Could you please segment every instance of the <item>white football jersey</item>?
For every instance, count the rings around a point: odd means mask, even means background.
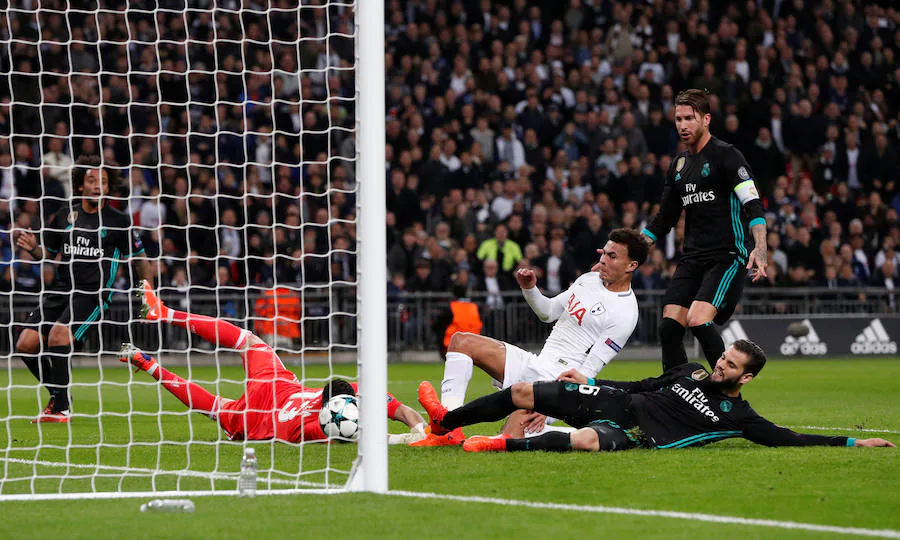
[[[561,362],[575,368],[581,373],[592,378],[623,348],[636,326],[638,318],[638,306],[633,289],[619,293],[608,291],[597,272],[588,272],[579,277],[568,290],[551,299],[551,303],[562,306],[563,310],[539,355],[541,362]]]

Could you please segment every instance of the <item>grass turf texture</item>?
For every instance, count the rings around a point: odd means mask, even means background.
[[[681,511],[876,529],[900,529],[900,454],[894,449],[832,448],[763,448],[739,439],[696,449],[628,452],[605,454],[466,454],[457,448],[390,448],[390,489],[571,504]],[[96,536],[99,527],[111,536],[123,533],[140,536],[207,537],[253,534],[272,536],[289,530],[340,536],[507,536],[518,533],[578,534],[602,532],[611,536],[697,537],[714,535],[816,537],[822,533],[696,522],[666,518],[577,513],[455,502],[351,494],[324,498],[320,496],[259,497],[251,501],[229,497],[195,498],[196,514],[159,516],[137,512],[142,500],[66,502],[64,512],[47,512],[47,503],[1,503],[0,537],[59,533],[77,537]],[[6,443],[0,457],[66,462],[66,449],[16,450],[43,442],[44,446],[86,445],[68,450],[68,462],[101,464],[145,468],[178,469],[232,473],[238,470],[240,445],[207,445],[223,438],[214,423],[199,415],[183,415],[184,407],[160,387],[129,384],[128,371],[105,367],[101,387],[81,386],[74,391],[77,413],[103,415],[77,418],[71,425],[32,425],[26,420],[40,408],[34,390],[8,387],[32,383],[26,370],[13,370],[0,396],[0,442]],[[760,413],[780,424],[900,430],[900,412],[896,405],[900,360],[773,361],[743,394]],[[281,471],[314,470],[302,479],[323,482],[326,453],[331,455],[332,466],[346,470],[355,453],[354,445],[288,445],[255,442],[262,472],[273,460]],[[49,492],[90,489],[92,481],[98,488],[144,490],[151,486],[148,476],[123,477],[111,469],[100,469],[111,476],[76,480],[43,479],[34,482],[34,490]],[[390,391],[416,408],[415,389],[421,379],[439,380],[442,368],[436,365],[390,365]],[[62,476],[66,469],[4,462],[3,493],[29,492],[33,473]],[[658,362],[614,362],[602,375],[614,379],[634,379],[657,374]],[[479,372],[472,381],[469,398],[490,391],[488,378]],[[176,484],[184,489],[208,489],[213,480],[192,477]],[[98,370],[75,370],[75,383],[93,383],[99,379]],[[224,382],[217,391],[229,398],[240,394],[240,385]],[[215,380],[215,369],[193,369],[194,380]],[[156,489],[176,488],[173,476],[156,476]],[[129,440],[158,443],[160,428],[168,444],[126,447]],[[240,369],[221,369],[219,378],[241,380]],[[846,435],[900,439],[897,434],[853,432]],[[492,433],[496,424],[470,427],[466,433]],[[306,377],[325,377],[324,367],[306,367]],[[234,480],[215,480],[217,489],[234,489]],[[328,481],[342,483],[345,475],[328,470]],[[69,469],[69,474],[92,476],[94,469]],[[127,416],[130,400],[140,415]],[[136,374],[134,382],[150,382],[144,374]],[[392,431],[401,432],[403,427],[392,423]],[[168,414],[157,415],[160,404]],[[105,446],[96,450],[101,436]]]

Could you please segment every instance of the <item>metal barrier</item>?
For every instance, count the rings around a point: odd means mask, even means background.
[[[888,314],[897,312],[893,291],[882,289],[764,289],[751,287],[746,290],[735,316],[764,318],[776,315],[854,314]],[[356,344],[356,296],[354,288],[345,286],[299,292],[303,307],[302,338],[279,344],[278,349],[291,352],[354,348]],[[138,320],[138,307],[135,300],[124,294],[117,294],[97,331],[84,344],[84,351],[117,351],[122,341],[129,340],[146,350],[195,348],[209,351],[212,346],[189,335],[186,330],[164,324],[150,324]],[[397,295],[388,299],[388,346],[390,350],[437,350],[442,339],[433,323],[442,312],[449,309],[450,294],[432,293]],[[543,343],[553,326],[539,321],[518,291],[508,291],[498,295],[474,294],[472,300],[480,305],[485,335],[527,347]],[[162,292],[163,301],[174,308],[227,319],[243,327],[254,329],[254,305],[264,291],[260,288],[228,288]],[[0,293],[0,353],[9,354],[28,313],[39,307],[39,295]],[[639,306],[639,320],[630,344],[655,344],[664,291],[658,290],[636,290]]]

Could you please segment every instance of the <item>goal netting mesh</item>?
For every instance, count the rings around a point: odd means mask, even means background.
[[[172,325],[142,322],[133,292],[139,278],[138,263],[119,252],[109,280],[104,276],[100,301],[110,304],[81,324],[66,325],[78,343],[70,354],[72,410],[69,423],[32,423],[48,402],[49,393],[26,368],[16,347],[24,330],[39,327],[29,315],[37,311],[46,331],[58,315],[48,299],[57,284],[52,252],[41,262],[15,243],[21,231],[34,231],[39,244],[53,228],[53,213],[72,202],[71,164],[81,156],[98,156],[113,175],[107,202],[133,219],[124,234],[134,231],[141,240],[161,298],[175,309],[222,318],[254,332],[270,344],[305,386],[316,388],[335,376],[356,381],[358,297],[357,258],[357,76],[355,3],[336,0],[159,0],[150,3],[121,0],[27,0],[9,3],[0,15],[0,216],[3,220],[2,341],[5,378],[0,389],[0,497],[51,493],[226,492],[235,490],[244,446],[253,446],[259,459],[259,490],[345,487],[358,454],[358,445],[262,441],[231,441],[213,420],[189,410],[153,378],[118,361],[118,348],[127,341],[157,358],[162,366],[218,395],[235,400],[246,388],[240,356]],[[101,224],[101,236],[121,233],[114,224]],[[45,339],[36,357],[54,353]],[[70,295],[69,312],[82,309]]]

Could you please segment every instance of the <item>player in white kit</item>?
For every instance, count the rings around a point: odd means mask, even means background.
[[[543,322],[557,321],[540,354],[536,355],[513,345],[484,336],[468,333],[454,333],[449,344],[441,388],[441,403],[451,411],[465,403],[466,390],[473,373],[473,366],[477,366],[493,378],[497,387],[506,388],[520,382],[554,380],[562,373],[573,368],[592,379],[624,346],[636,326],[638,315],[637,301],[631,287],[632,275],[645,260],[648,252],[647,244],[635,230],[621,228],[611,231],[607,244],[598,251],[600,259],[589,272],[581,276],[564,292],[552,298],[545,297],[536,286],[536,277],[533,270],[526,268],[516,271],[516,278],[529,305]],[[432,436],[416,445],[429,446],[461,444],[464,438],[462,431],[456,430],[445,436]],[[546,420],[542,415],[521,415],[521,422],[527,423],[526,429],[536,429]],[[419,394],[435,391],[427,381],[420,385]]]

